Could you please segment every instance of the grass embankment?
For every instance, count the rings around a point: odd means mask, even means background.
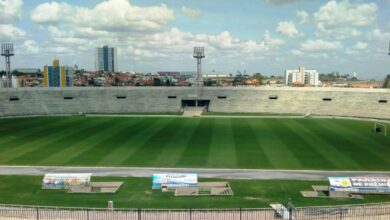
[[[291,198],[295,206],[335,205],[340,204],[352,204],[390,201],[390,196],[366,196],[363,200],[351,199],[309,198],[303,198],[300,193],[301,190],[311,190],[311,185],[320,184],[327,184],[327,182],[319,181],[298,181],[290,180],[286,181],[266,180],[228,180],[234,192],[234,196],[226,197],[176,197],[171,193],[166,193],[151,190],[151,178],[103,178],[93,177],[93,181],[125,181],[120,190],[115,194],[68,194],[63,190],[42,190],[41,185],[42,177],[33,176],[0,176],[0,203],[5,204],[13,204],[55,206],[86,207],[106,208],[108,200],[113,200],[115,207],[122,208],[232,208],[256,208],[269,207],[269,203],[280,202],[284,204]],[[204,179],[201,181],[213,181]]]

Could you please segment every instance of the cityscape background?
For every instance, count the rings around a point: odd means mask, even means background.
[[[193,75],[196,70],[196,64],[191,55],[193,47],[200,46],[205,47],[206,57],[203,62],[204,85],[209,86],[259,86],[263,85],[292,86],[307,86],[380,87],[384,86],[390,67],[388,52],[388,42],[390,38],[390,1],[354,0],[311,1],[303,0],[253,0],[242,3],[227,2],[223,0],[187,2],[172,0],[161,1],[151,0],[94,0],[81,2],[72,0],[54,1],[40,0],[36,1],[4,0],[0,2],[0,41],[13,43],[15,47],[15,56],[11,58],[15,85],[26,86],[42,86],[49,85],[49,78],[58,77],[73,81],[64,84],[71,86],[103,86],[172,85],[189,86],[193,85]],[[49,70],[54,60],[59,60],[59,74]],[[113,62],[106,62],[97,56],[106,53]],[[4,62],[0,62],[0,74],[4,73]],[[49,67],[47,71],[45,79],[45,66]]]

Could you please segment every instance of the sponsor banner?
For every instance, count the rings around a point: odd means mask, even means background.
[[[82,186],[86,186],[90,184],[90,180],[92,175],[91,173],[87,173],[69,174],[61,173],[63,174],[46,174],[43,179],[42,184],[42,189],[67,189],[71,187],[72,186],[78,186],[76,185]]]
[[[152,181],[152,189],[160,189],[163,187],[173,188],[180,187],[196,187],[198,182],[197,178],[197,174],[153,174]]]
[[[330,177],[328,178],[330,185],[330,191],[352,192],[365,193],[390,193],[390,177]]]

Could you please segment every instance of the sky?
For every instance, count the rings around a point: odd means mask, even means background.
[[[118,51],[118,67],[120,71],[154,72],[161,71],[195,71],[196,63],[192,56],[193,46],[205,46],[206,57],[203,61],[203,73],[235,73],[245,71],[249,74],[259,72],[266,75],[282,75],[285,69],[296,69],[302,65],[309,69],[315,69],[322,73],[337,71],[344,74],[356,72],[358,77],[368,79],[383,79],[390,71],[390,58],[388,54],[390,37],[390,0],[247,0],[243,1],[225,0],[60,0],[53,1],[42,0],[0,0],[0,41],[14,43],[16,56],[12,57],[12,68],[41,68],[56,58],[60,59],[61,64],[71,66],[77,65],[88,70],[95,70],[95,48],[104,45],[116,47]],[[0,69],[5,69],[4,61],[0,61]]]

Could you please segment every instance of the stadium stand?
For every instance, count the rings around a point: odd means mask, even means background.
[[[302,114],[363,117],[374,118],[390,119],[390,105],[384,101],[390,99],[390,89],[358,89],[336,88],[298,88],[284,87],[278,88],[230,87],[220,88],[206,87],[201,90],[193,87],[111,87],[105,88],[91,87],[89,88],[34,88],[2,89],[0,93],[0,116],[49,115],[67,114],[114,113],[153,112],[180,112],[183,108],[183,100],[193,100],[196,105],[207,105],[208,110],[214,112],[244,112]]]

